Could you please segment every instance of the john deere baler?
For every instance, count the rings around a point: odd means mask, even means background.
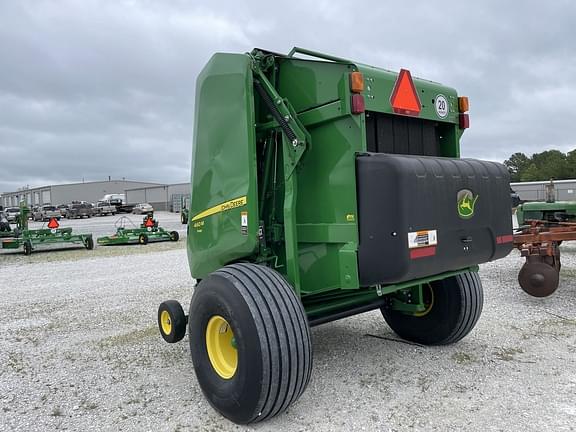
[[[388,324],[400,337],[423,344],[447,344],[457,342],[472,330],[481,314],[483,299],[477,264],[504,257],[511,251],[512,231],[508,172],[502,164],[460,158],[459,139],[469,124],[467,99],[448,86],[412,77],[407,69],[397,73],[295,47],[287,56],[257,49],[248,54],[215,54],[198,77],[197,84],[188,235],[188,257],[192,276],[198,280],[187,316],[177,301],[162,302],[157,313],[161,334],[170,343],[184,338],[188,322],[191,353],[199,385],[214,408],[236,423],[258,422],[282,412],[302,394],[310,378],[312,363],[310,326],[379,308]]]

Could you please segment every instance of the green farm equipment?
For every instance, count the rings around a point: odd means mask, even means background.
[[[537,297],[546,297],[554,293],[558,287],[560,281],[559,274],[561,266],[561,256],[559,247],[563,242],[576,240],[576,202],[570,201],[555,201],[556,193],[553,180],[546,187],[546,201],[526,202],[520,205],[517,209],[518,228],[514,236],[514,245],[526,259],[518,275],[518,281],[521,288],[530,295]]]
[[[104,246],[115,245],[119,245],[138,244],[145,245],[150,242],[175,241],[179,241],[179,233],[176,231],[168,231],[158,226],[158,222],[154,219],[152,214],[148,213],[144,218],[142,223],[138,228],[128,217],[124,216],[120,217],[115,223],[116,233],[110,236],[105,236],[97,238],[97,243]]]
[[[516,212],[519,226],[525,225],[529,220],[540,220],[554,223],[563,222],[576,222],[576,201],[556,201],[554,202],[526,202],[519,205]]]
[[[572,223],[576,221],[576,201],[556,201],[556,189],[553,179],[546,186],[546,201],[536,201],[526,202],[518,206],[516,214],[519,227],[525,225],[529,225],[531,221],[540,221],[554,224],[568,222]]]
[[[71,227],[63,228],[59,228],[59,224],[56,218],[51,218],[47,224],[47,228],[37,229],[29,229],[28,224],[28,218],[30,210],[23,201],[20,205],[20,212],[17,218],[17,225],[16,229],[12,231],[12,236],[1,241],[1,245],[3,249],[18,249],[23,248],[24,254],[29,255],[39,246],[49,245],[74,244],[83,245],[87,250],[92,250],[94,246],[92,234],[73,234]]]
[[[455,90],[427,80],[413,79],[407,69],[396,73],[295,47],[287,56],[256,49],[247,54],[214,54],[197,79],[190,210],[187,245],[190,270],[197,282],[187,315],[176,300],[163,301],[157,313],[160,333],[167,342],[182,340],[188,328],[192,360],[199,385],[214,409],[238,424],[258,422],[281,413],[301,396],[309,381],[312,368],[310,327],[379,308],[388,325],[402,338],[426,345],[451,344],[470,333],[480,316],[484,299],[477,264],[505,257],[512,249],[512,230],[508,171],[501,164],[460,158],[459,137],[469,125],[467,98],[458,96]]]
[[[190,197],[188,196],[184,196],[182,197],[181,198],[181,202],[180,219],[182,224],[186,224],[188,223],[189,215],[190,201]]]

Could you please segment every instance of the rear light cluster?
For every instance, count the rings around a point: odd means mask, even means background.
[[[349,77],[350,85],[350,89],[352,93],[351,100],[351,112],[354,114],[361,114],[365,112],[365,101],[363,95],[361,94],[364,90],[364,79],[362,73],[357,71],[355,71],[350,73]],[[469,128],[470,122],[467,112],[469,109],[469,102],[468,97],[462,96],[458,98],[459,124],[459,128],[464,129]]]
[[[470,124],[469,116],[467,112],[469,109],[469,102],[468,97],[462,96],[458,98],[459,120],[459,128],[464,129],[469,128]]]
[[[353,114],[360,114],[365,112],[365,103],[363,95],[361,94],[364,89],[364,80],[363,76],[361,72],[357,71],[350,73],[350,89],[352,93],[351,100],[351,110]]]

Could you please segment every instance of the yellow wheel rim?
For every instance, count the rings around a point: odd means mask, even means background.
[[[164,309],[161,313],[160,320],[162,332],[167,335],[171,334],[172,328],[172,321],[169,312],[165,310]]]
[[[425,301],[425,307],[426,307],[424,311],[414,313],[414,316],[418,317],[422,317],[426,315],[432,310],[434,303],[434,292],[429,282],[426,286],[427,287],[430,294],[429,302],[427,304]]]
[[[233,377],[236,372],[238,363],[238,356],[232,329],[227,321],[219,315],[214,315],[209,321],[206,330],[206,344],[208,356],[211,364],[216,373],[224,379],[229,379]]]

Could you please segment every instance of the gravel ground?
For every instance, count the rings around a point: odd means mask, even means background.
[[[521,292],[515,278],[523,261],[515,251],[506,259],[480,266],[486,296],[483,316],[472,333],[456,345],[441,347],[420,347],[399,341],[376,311],[313,328],[314,368],[311,383],[301,399],[284,414],[263,424],[248,428],[236,426],[214,412],[203,397],[195,379],[189,353],[187,336],[181,344],[164,344],[156,328],[156,307],[163,299],[174,298],[188,304],[194,286],[187,265],[184,241],[173,243],[42,253],[0,255],[0,306],[5,312],[0,319],[0,429],[33,431],[64,430],[182,431],[186,430],[325,431],[345,430],[388,431],[574,431],[576,416],[576,247],[562,246],[563,262],[560,290],[547,299],[534,299]],[[96,233],[97,225],[113,218],[76,222]],[[165,226],[183,229],[170,219],[167,213]]]

